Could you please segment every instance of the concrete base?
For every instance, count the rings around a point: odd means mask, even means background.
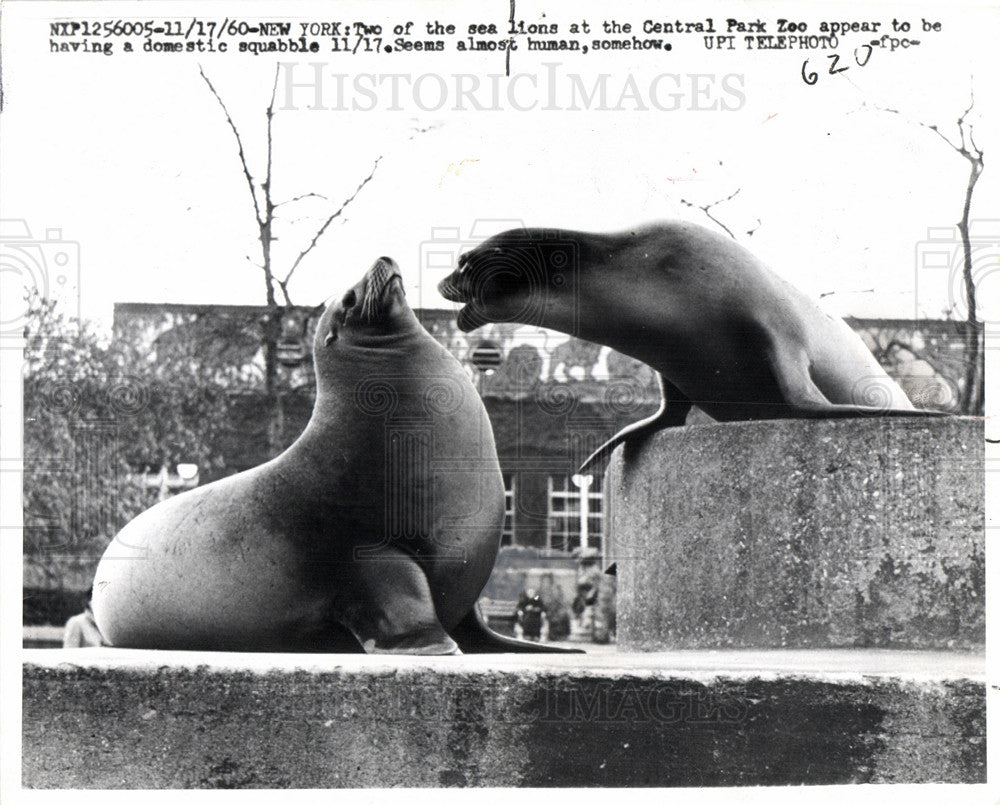
[[[679,786],[818,784],[893,782],[985,783],[985,669],[981,654],[873,651],[763,652],[676,652],[663,654],[583,656],[487,655],[444,658],[219,654],[79,649],[25,651],[23,714],[23,786],[34,788],[308,788],[422,786]]]
[[[985,562],[983,421],[970,418],[911,418],[719,423],[660,431],[636,449],[616,450],[604,485],[618,568],[618,640],[620,649],[648,651],[704,647],[827,647],[970,648],[984,645]]]

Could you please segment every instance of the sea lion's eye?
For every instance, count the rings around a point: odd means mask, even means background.
[[[346,310],[352,308],[356,304],[357,298],[355,290],[349,290],[345,295],[342,300],[342,307]]]

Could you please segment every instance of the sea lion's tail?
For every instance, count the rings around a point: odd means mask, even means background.
[[[463,654],[486,653],[585,653],[582,649],[559,647],[548,644],[521,640],[498,634],[488,626],[477,603],[455,628],[450,631],[450,635],[458,644]]]
[[[578,474],[599,474],[605,471],[615,448],[625,442],[638,443],[660,430],[683,425],[683,419],[678,420],[672,412],[668,415],[663,408],[656,414],[625,427],[593,452],[577,469]],[[789,407],[786,419],[837,419],[886,417],[891,418],[938,418],[955,416],[954,413],[930,409],[890,409],[840,404],[832,404],[825,406],[807,407],[803,406]]]

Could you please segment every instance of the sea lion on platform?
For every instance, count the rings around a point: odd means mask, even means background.
[[[313,414],[302,435],[286,451],[266,464],[165,500],[136,517],[112,540],[97,569],[92,603],[97,624],[110,645],[137,648],[263,651],[298,651],[445,654],[461,651],[547,650],[494,634],[486,628],[475,602],[491,572],[498,549],[504,513],[504,490],[489,417],[460,364],[424,330],[406,301],[398,268],[391,259],[383,257],[340,299],[329,305],[318,322],[313,346],[317,393]]]
[[[693,404],[718,421],[930,414],[915,410],[903,391],[885,372],[857,334],[840,319],[832,317],[734,241],[688,222],[665,222],[615,234],[525,228],[502,232],[460,256],[457,269],[438,285],[447,300],[465,303],[458,315],[458,327],[467,332],[487,322],[517,322],[545,327],[603,344],[646,363],[660,373],[663,401],[656,415],[626,427],[587,459],[583,468],[602,462],[616,445],[666,427],[682,425]]]

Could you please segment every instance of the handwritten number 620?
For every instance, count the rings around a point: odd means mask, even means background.
[[[869,44],[865,44],[860,48],[856,48],[853,53],[855,62],[858,66],[863,67],[867,65],[873,52],[873,47]],[[846,66],[838,66],[840,59],[840,55],[835,53],[826,55],[830,61],[828,75],[835,75],[850,69],[850,65]],[[808,70],[809,60],[805,60],[802,65],[801,74],[803,81],[808,85],[814,85],[818,82],[819,78],[818,74],[814,71]],[[863,60],[859,57],[859,50],[868,49],[865,54]]]

